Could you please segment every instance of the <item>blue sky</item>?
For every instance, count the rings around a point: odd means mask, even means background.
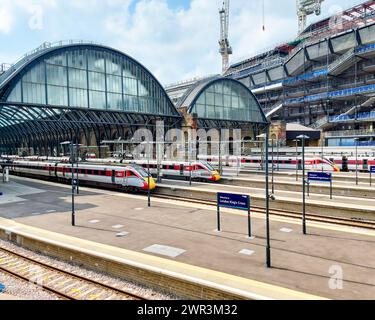
[[[198,76],[220,73],[221,60],[218,51],[219,23],[218,8],[222,5],[222,0],[0,0],[0,62],[13,62],[25,53],[37,47],[45,41],[52,42],[70,39],[83,39],[101,43],[117,48],[130,55],[150,69],[164,85],[169,83]],[[234,50],[231,60],[235,61],[287,40],[293,39],[297,32],[297,23],[295,0],[265,0],[266,12],[266,31],[262,31],[262,0],[231,0],[230,42]],[[346,8],[362,2],[358,0],[324,0],[322,16],[326,16],[337,11],[339,6]],[[320,19],[314,16],[309,21]]]

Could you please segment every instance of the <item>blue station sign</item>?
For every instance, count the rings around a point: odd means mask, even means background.
[[[308,172],[308,180],[311,181],[328,182],[332,182],[332,173],[316,172]]]
[[[375,173],[375,166],[371,166],[370,169],[370,171],[371,173]]]
[[[244,210],[248,211],[250,206],[250,196],[246,195],[233,194],[223,193],[218,193],[218,206],[221,207]]]

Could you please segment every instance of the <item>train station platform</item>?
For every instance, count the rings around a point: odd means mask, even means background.
[[[310,193],[308,198],[306,190],[306,212],[310,214],[319,214],[323,213],[327,215],[337,217],[349,219],[363,219],[371,221],[375,221],[375,199],[343,196],[334,195],[330,200],[329,189],[325,194]],[[217,197],[217,192],[223,192],[245,194],[251,196],[253,205],[259,207],[264,207],[265,199],[264,183],[259,182],[258,187],[254,186],[242,186],[192,182],[192,187],[186,181],[165,180],[157,186],[159,187],[154,191],[158,194],[191,197],[198,199],[214,201]],[[281,190],[275,189],[275,200],[270,202],[270,208],[277,210],[288,210],[296,212],[301,212],[302,208],[302,192]],[[271,191],[271,182],[270,184],[270,193]]]
[[[261,170],[257,170],[245,168],[241,168],[241,171],[235,168],[231,168],[225,167],[223,170],[223,177],[231,177],[235,176],[244,177],[264,176],[265,172]],[[355,184],[356,176],[356,172],[333,172],[333,182],[348,183],[351,185]],[[279,169],[281,170],[274,169],[274,176],[278,178],[292,180],[292,181],[296,179],[296,170],[291,170]],[[369,186],[370,182],[370,172],[358,172],[358,180],[360,185]],[[298,174],[300,180],[302,176],[302,171],[299,169]],[[375,182],[375,175],[371,175],[374,182]],[[310,170],[306,170],[306,174]],[[270,176],[271,174],[271,168],[270,170]]]
[[[265,226],[264,215],[252,214],[253,238],[247,238],[247,219],[243,213],[229,209],[222,209],[222,232],[216,232],[216,210],[210,206],[153,198],[151,208],[147,208],[147,199],[143,196],[89,188],[81,188],[80,195],[76,197],[76,227],[70,225],[71,195],[69,186],[15,177],[11,183],[0,186],[7,198],[7,189],[11,184],[23,193],[16,193],[14,200],[0,203],[0,236],[9,238],[27,247],[122,277],[133,277],[142,282],[176,291],[183,297],[196,298],[219,298],[238,297],[252,299],[373,299],[375,292],[375,256],[371,255],[375,240],[375,232],[368,230],[308,222],[308,235],[302,235],[300,222],[289,218],[271,217],[272,269],[265,268]]]
[[[335,181],[332,185],[332,194],[336,196],[340,196],[357,197],[375,199],[375,194],[374,190],[375,186],[375,180],[371,187],[369,184],[361,184],[357,186],[354,181],[349,182],[341,181]],[[221,184],[257,188],[264,188],[265,182],[265,178],[260,176],[238,177],[233,176],[231,177],[223,177],[220,181]],[[302,175],[297,180],[295,177],[291,178],[276,176],[274,179],[274,186],[276,190],[299,192],[302,192]],[[325,182],[321,183],[314,182],[310,184],[309,188],[311,193],[327,195],[330,194],[330,183]]]

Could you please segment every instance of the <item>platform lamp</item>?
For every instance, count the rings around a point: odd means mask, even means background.
[[[358,187],[359,182],[358,171],[358,144],[359,138],[354,138],[355,144],[355,150],[356,172],[356,184]]]
[[[271,197],[275,197],[269,193],[269,167],[268,163],[269,139],[269,127],[266,128],[266,133],[257,136],[257,138],[259,138],[264,139],[265,149],[265,160],[266,164],[265,169],[265,188],[266,210],[266,237],[267,241],[266,248],[266,264],[267,268],[271,268],[271,256],[270,235],[270,222],[269,215],[270,199]]]
[[[296,140],[292,140],[296,143],[296,181],[298,181],[298,172],[299,166],[298,151],[298,142],[300,142],[300,140],[298,139],[294,139]]]
[[[74,199],[75,191],[74,170],[74,153],[73,155],[74,149],[74,142],[72,141],[66,141],[59,144],[62,145],[70,145],[70,149],[71,167],[71,175],[72,197],[72,203],[71,222],[72,226],[75,226],[75,203]]]
[[[296,137],[302,141],[302,167],[303,175],[302,173],[303,180],[302,178],[303,194],[303,205],[302,218],[303,234],[305,235],[307,234],[306,229],[306,186],[305,167],[305,143],[306,139],[309,139],[310,137],[306,135],[299,135],[301,136]]]
[[[275,192],[274,183],[274,140],[275,139],[271,138],[271,151],[272,157],[271,155],[272,160],[271,179],[272,190],[272,194],[276,193]],[[278,160],[277,158],[277,162],[278,164]]]
[[[147,141],[144,141],[140,143],[143,144],[147,144],[147,159],[148,177],[148,207],[151,207],[151,198],[150,181],[150,147],[150,143],[148,139]]]

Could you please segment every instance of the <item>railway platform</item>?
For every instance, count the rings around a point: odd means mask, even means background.
[[[23,191],[14,195],[13,201],[0,203],[0,236],[9,238],[26,247],[123,277],[133,277],[141,282],[156,286],[164,285],[166,290],[178,291],[179,295],[191,298],[299,299],[372,299],[375,295],[375,257],[372,253],[375,239],[375,231],[313,222],[308,222],[308,235],[302,235],[300,221],[291,218],[271,217],[271,235],[272,269],[265,268],[265,224],[264,215],[252,213],[252,229],[254,238],[248,238],[246,214],[229,209],[222,209],[222,232],[216,232],[216,209],[211,206],[171,200],[152,198],[152,208],[147,208],[147,198],[142,195],[134,195],[90,188],[81,188],[80,195],[76,197],[76,227],[71,226],[70,186],[15,177],[12,183],[0,186],[7,197],[7,187],[13,184],[23,187]]]
[[[234,168],[223,168],[223,177],[230,177],[234,176],[245,177],[264,176],[264,171],[245,168],[243,168],[239,171]],[[347,182],[351,184],[355,184],[356,174],[355,172],[333,172],[333,182]],[[280,169],[280,170],[275,169],[274,174],[275,177],[284,178],[291,180],[296,180],[296,170],[284,170]],[[370,181],[370,176],[369,172],[358,172],[358,179],[359,183],[369,187]],[[298,176],[300,180],[302,176],[302,171],[298,170]],[[375,175],[373,175],[372,178],[375,184]],[[271,174],[271,168],[270,170],[270,176]],[[308,171],[306,170],[306,176]]]
[[[357,186],[355,182],[335,181],[332,186],[332,194],[336,196],[340,196],[357,197],[375,199],[375,178],[374,183],[371,187],[369,184],[366,185],[362,183]],[[259,176],[245,177],[237,177],[223,177],[220,181],[221,184],[237,186],[257,188],[263,188],[265,183],[264,178]],[[291,179],[277,177],[274,180],[274,186],[276,190],[290,191],[297,192],[302,192],[302,176],[300,176],[297,181],[295,177]],[[329,183],[311,183],[309,187],[311,193],[325,195],[330,194],[330,187]]]
[[[339,196],[335,195],[331,200],[328,190],[326,194],[318,194],[310,193],[309,198],[306,192],[306,212],[310,214],[320,214],[322,213],[327,215],[350,219],[356,219],[375,220],[375,199],[368,199],[356,197]],[[164,180],[158,187],[155,192],[159,194],[166,195],[182,196],[210,201],[214,201],[218,192],[224,192],[246,194],[251,195],[253,206],[264,207],[265,192],[260,182],[258,187],[252,187],[229,185],[193,182],[191,187],[186,181]],[[275,189],[275,200],[270,202],[271,209],[288,210],[295,212],[301,212],[302,204],[302,192],[279,190]]]

